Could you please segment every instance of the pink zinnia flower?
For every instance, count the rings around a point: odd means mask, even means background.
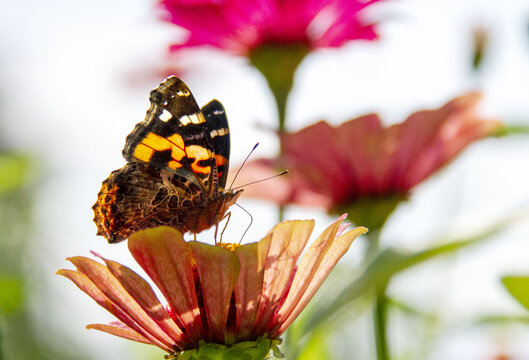
[[[245,195],[270,199],[282,205],[290,203],[323,206],[329,210],[342,209],[359,200],[392,197],[405,197],[411,189],[449,162],[471,143],[490,134],[500,126],[499,122],[492,120],[484,120],[475,111],[481,97],[479,93],[472,93],[452,100],[438,110],[427,110],[413,113],[402,123],[385,128],[376,114],[366,115],[346,122],[336,127],[322,121],[294,133],[280,135],[283,154],[280,158],[254,161],[246,166],[239,180],[245,183],[266,177],[276,172],[279,166],[289,169],[289,175],[247,187]]]
[[[85,257],[68,258],[76,266],[77,271],[62,269],[57,273],[70,279],[82,290],[119,319],[119,322],[108,324],[94,324],[87,327],[128,339],[157,346],[171,354],[199,347],[199,342],[222,344],[229,346],[244,341],[255,341],[264,337],[271,340],[270,344],[281,335],[301,312],[338,261],[345,253],[355,238],[367,230],[359,227],[342,235],[347,226],[342,224],[345,214],[324,231],[307,251],[299,263],[297,261],[306,245],[314,226],[314,221],[289,221],[278,224],[258,243],[221,247],[193,241],[185,242],[180,232],[167,226],[136,232],[128,239],[129,250],[163,295],[167,305],[162,305],[148,282],[124,265],[102,258],[103,264]]]
[[[361,11],[378,0],[361,1],[357,0],[289,0],[285,1],[275,0],[256,1],[252,0],[225,0],[215,1],[201,0],[197,1],[181,0],[161,0],[160,5],[165,11],[165,19],[189,31],[189,36],[183,43],[173,46],[173,49],[188,48],[200,46],[210,46],[226,50],[239,55],[246,55],[251,50],[265,44],[284,44],[295,43],[304,44],[311,48],[338,47],[350,40],[357,39],[371,40],[377,37],[373,24],[364,22]]]

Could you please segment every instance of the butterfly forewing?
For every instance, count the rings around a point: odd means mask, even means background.
[[[228,122],[225,110],[222,104],[218,100],[213,100],[201,109],[206,121],[212,142],[215,155],[215,159],[218,175],[218,186],[221,188],[225,188],[229,168],[230,146],[230,138]]]
[[[203,187],[204,191],[208,191],[211,187],[210,180],[214,176],[214,157],[212,153],[213,145],[207,128],[205,119],[188,87],[179,79],[175,77],[169,77],[156,89],[151,92],[150,97],[151,105],[144,121],[138,124],[127,138],[123,153],[126,161],[140,161],[159,168],[164,168],[186,178],[194,178],[197,185]]]

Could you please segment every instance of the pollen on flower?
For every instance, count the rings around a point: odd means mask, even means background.
[[[234,251],[241,246],[240,244],[236,243],[217,243],[216,246],[222,247],[233,252]]]

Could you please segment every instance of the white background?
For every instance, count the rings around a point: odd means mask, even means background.
[[[41,172],[35,216],[37,221],[32,252],[24,257],[37,285],[32,299],[35,318],[44,332],[47,327],[58,328],[85,345],[80,351],[93,352],[96,359],[140,359],[145,348],[84,328],[87,323],[112,321],[112,317],[54,271],[67,265],[64,257],[89,254],[90,249],[130,265],[125,243],[109,247],[102,237],[96,237],[91,208],[101,184],[111,171],[125,164],[120,154],[126,136],[143,117],[148,105],[148,91],[157,86],[168,66],[176,69],[191,88],[200,106],[217,97],[227,109],[232,135],[232,164],[238,164],[257,141],[261,143],[255,157],[275,155],[276,138],[256,125],[275,127],[274,103],[263,78],[243,60],[220,55],[197,56],[179,63],[167,57],[167,45],[183,34],[174,27],[157,20],[153,2],[144,0],[118,1],[5,1],[0,14],[0,132],[8,142],[1,147],[25,150],[37,159]],[[374,7],[368,15],[381,21],[379,42],[354,42],[341,49],[318,51],[307,58],[300,67],[289,104],[288,127],[294,130],[323,118],[336,123],[376,110],[387,123],[398,122],[417,109],[438,107],[451,98],[476,88],[484,91],[483,113],[511,124],[522,123],[529,125],[529,2],[521,0],[499,1],[388,0]],[[515,272],[529,274],[529,227],[522,222],[480,247],[408,272],[391,284],[391,294],[426,311],[440,311],[450,335],[443,334],[431,347],[427,359],[491,359],[502,350],[516,359],[529,359],[529,332],[520,327],[503,331],[461,326],[466,321],[485,314],[525,314],[524,310],[502,290],[499,276]],[[383,243],[417,250],[448,233],[456,223],[479,228],[512,211],[524,211],[529,204],[529,138],[521,136],[504,139],[488,139],[470,147],[464,154],[442,172],[416,188],[409,202],[399,207],[383,233]],[[254,224],[245,240],[257,241],[275,222],[275,210],[271,204],[243,199],[239,203],[254,215]],[[470,71],[472,28],[481,25],[490,31],[490,52],[479,75]],[[414,336],[396,317],[392,323],[393,351],[404,352],[414,345]],[[317,218],[317,232],[330,223],[331,219],[312,209],[290,208],[286,218]],[[249,220],[244,213],[236,208],[227,234],[237,241]],[[353,262],[362,249],[360,241],[347,259]],[[358,346],[369,347],[367,340]],[[365,334],[371,329],[359,328]]]

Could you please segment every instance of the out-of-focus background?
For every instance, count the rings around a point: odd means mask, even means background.
[[[54,271],[70,265],[64,260],[67,256],[86,255],[92,250],[133,267],[125,243],[109,246],[103,237],[97,237],[91,209],[102,182],[110,172],[124,164],[121,153],[126,136],[148,109],[148,93],[172,70],[186,81],[201,106],[215,97],[224,104],[230,121],[233,165],[239,164],[256,142],[260,143],[256,157],[274,155],[278,146],[275,135],[266,129],[276,126],[275,104],[262,76],[241,59],[204,51],[177,61],[169,56],[166,47],[184,35],[178,28],[158,20],[154,0],[104,1],[4,1],[0,15],[0,150],[6,154],[0,161],[12,163],[9,173],[0,173],[2,180],[18,175],[13,188],[0,193],[0,280],[12,284],[13,304],[4,305],[0,319],[2,348],[6,360],[33,359],[160,359],[161,351],[83,328],[88,323],[113,321],[112,317]],[[484,92],[483,113],[512,125],[529,125],[529,3],[525,1],[388,0],[369,9],[368,15],[379,24],[380,41],[351,43],[339,49],[317,51],[306,58],[297,72],[289,106],[287,127],[293,131],[321,119],[336,123],[370,112],[378,112],[387,123],[400,122],[417,109],[434,108],[465,92],[478,89]],[[507,272],[529,274],[529,223],[521,221],[486,243],[453,256],[436,260],[399,276],[389,289],[391,295],[439,317],[429,329],[417,328],[411,321],[392,316],[390,340],[396,354],[403,359],[529,359],[529,328],[528,324],[476,325],[474,320],[486,315],[525,315],[524,309],[507,294],[498,279]],[[444,170],[416,188],[409,202],[401,205],[389,220],[382,236],[382,242],[415,250],[450,232],[473,230],[513,212],[529,215],[529,137],[522,135],[488,139],[473,145]],[[360,318],[335,335],[337,358],[373,358],[369,324]],[[258,241],[278,219],[274,205],[242,198],[239,203],[255,217],[245,240]],[[483,29],[488,35],[487,51],[478,72],[472,66],[475,29]],[[249,221],[247,214],[235,207],[225,237],[238,241]],[[331,219],[312,209],[289,207],[285,218],[317,218],[317,232],[329,224]],[[353,264],[363,250],[361,242],[353,246],[345,261]],[[429,343],[417,345],[414,333],[428,334]],[[210,239],[207,232],[198,238]]]

